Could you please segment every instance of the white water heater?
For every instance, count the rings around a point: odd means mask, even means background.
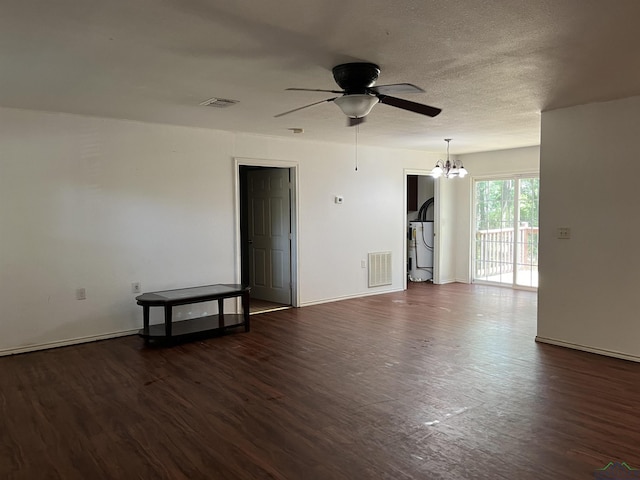
[[[413,221],[409,223],[408,248],[408,276],[410,281],[420,282],[433,280],[434,221]]]

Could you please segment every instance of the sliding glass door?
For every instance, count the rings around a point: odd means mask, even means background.
[[[474,180],[475,233],[473,281],[504,284],[523,287],[538,288],[538,214],[539,178],[531,176],[515,176],[490,179]]]

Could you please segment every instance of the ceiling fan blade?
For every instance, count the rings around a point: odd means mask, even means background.
[[[400,83],[396,84],[381,85],[370,87],[370,90],[376,93],[383,94],[397,94],[420,93],[426,93],[423,89],[415,85],[408,83]]]
[[[438,108],[402,99],[386,95],[377,95],[379,99],[380,103],[382,103],[427,116],[434,117],[438,115],[442,110]]]
[[[317,89],[297,88],[287,88],[284,90],[291,91],[307,91],[324,92],[342,94],[346,93],[343,91],[333,90]]]
[[[354,117],[347,117],[347,126],[350,127],[358,125],[364,123],[366,119],[366,117],[352,118]]]
[[[288,114],[316,105],[327,102],[332,102],[337,98],[339,97],[335,97],[316,102],[300,107],[275,115],[274,118],[281,117]]]

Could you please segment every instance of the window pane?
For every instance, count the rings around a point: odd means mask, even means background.
[[[539,178],[528,178],[519,180],[519,211],[520,219],[519,224],[518,247],[519,253],[517,261],[517,268],[516,283],[523,286],[538,287],[538,246],[539,226],[538,214]]]

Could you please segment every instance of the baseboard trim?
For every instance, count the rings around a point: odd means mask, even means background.
[[[132,335],[138,333],[139,329],[132,330],[129,330],[105,334],[80,337],[58,341],[31,345],[21,347],[2,349],[0,349],[0,356],[3,356],[19,354],[42,350],[74,345],[84,343]]]
[[[360,298],[370,296],[390,293],[394,293],[404,291],[403,287],[402,288],[394,289],[381,291],[369,292],[361,293],[350,295],[331,298],[312,301],[310,302],[304,302],[300,304],[300,307],[303,307],[321,304],[328,303],[345,300]]]
[[[597,348],[563,341],[544,337],[536,336],[535,341],[540,343],[544,343],[553,345],[587,352],[631,361],[636,362],[640,362],[640,356],[627,354],[615,351]]]

